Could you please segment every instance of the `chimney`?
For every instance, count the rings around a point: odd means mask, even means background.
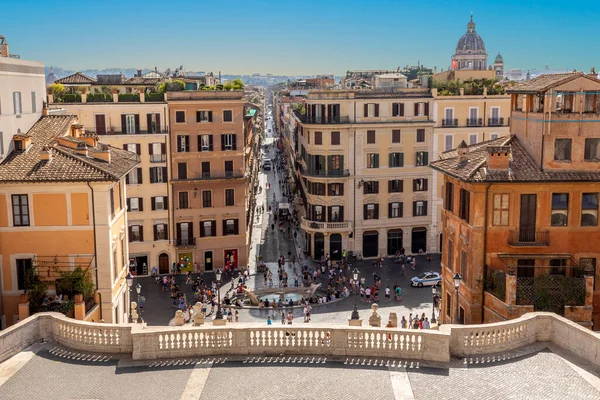
[[[75,148],[76,153],[80,154],[81,155],[88,156],[88,149],[86,144],[84,143],[78,143],[77,146],[76,150]]]
[[[47,117],[49,115],[49,111],[47,102],[43,102],[42,116]]]
[[[83,125],[79,124],[72,124],[71,127],[71,136],[75,138],[80,138],[85,132]]]
[[[487,146],[487,169],[490,171],[496,170],[500,171],[504,171],[508,170],[510,164],[511,152],[511,147],[508,145],[504,146]]]
[[[459,163],[467,161],[466,160],[467,156],[469,152],[469,148],[464,140],[462,140],[457,149],[458,159]]]
[[[139,69],[137,71],[137,77],[141,77],[142,75],[142,71],[143,70]]]
[[[9,57],[9,53],[8,44],[4,36],[0,35],[0,57]]]
[[[100,143],[94,153],[94,157],[97,159],[104,161],[108,163],[111,163],[111,152],[108,145]]]
[[[91,133],[84,133],[80,138],[85,141],[88,146],[91,147],[96,147],[97,140],[97,136],[95,134]]]
[[[592,77],[597,78],[598,74],[596,72],[595,67],[591,67],[590,71],[588,75]]]
[[[52,160],[52,154],[49,147],[48,146],[44,146],[41,151],[40,154],[40,160],[48,162]]]
[[[437,66],[434,66],[433,73],[436,74],[437,74]]]

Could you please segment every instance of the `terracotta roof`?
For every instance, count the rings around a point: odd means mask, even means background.
[[[55,81],[56,83],[67,84],[92,84],[96,83],[96,79],[95,79],[84,74],[80,72],[76,72],[76,73],[66,77],[59,79]]]
[[[129,79],[128,79],[123,83],[126,85],[155,85],[165,80],[164,78],[151,78],[137,77],[133,77]]]
[[[357,91],[354,97],[358,99],[383,98],[430,98],[433,96],[429,90],[420,92],[391,92],[387,93],[383,92],[380,93],[369,90],[363,91],[365,92]]]
[[[507,88],[507,92],[520,93],[533,93],[544,92],[551,88],[570,81],[580,77],[584,77],[600,83],[600,80],[597,79],[582,72],[572,72],[568,73],[543,74],[527,82],[522,83],[513,87]]]
[[[468,146],[468,151],[464,160],[459,162],[456,149],[441,153],[440,159],[430,163],[431,168],[466,182],[535,182],[558,181],[600,181],[600,172],[586,171],[573,171],[569,170],[559,171],[544,171],[522,145],[516,136],[512,135]],[[487,170],[487,159],[488,147],[497,147],[499,146],[508,146],[511,151],[511,158],[508,170]]]
[[[111,153],[111,159],[110,163],[94,157],[94,153],[102,151],[98,145],[96,148],[88,147],[88,156],[77,154],[74,149],[59,144],[56,139],[60,137],[79,144],[83,147],[86,141],[69,136],[71,124],[76,121],[77,116],[69,115],[52,115],[43,117],[35,123],[28,133],[31,137],[31,143],[26,150],[20,153],[12,152],[0,165],[0,182],[56,182],[115,181],[120,179],[139,163],[135,154],[118,148],[107,146]],[[42,161],[40,155],[41,151],[49,151],[52,157],[47,161]]]

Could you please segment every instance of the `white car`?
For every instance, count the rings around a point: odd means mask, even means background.
[[[431,286],[441,286],[441,277],[440,273],[429,271],[423,273],[411,279],[411,285],[416,287]]]

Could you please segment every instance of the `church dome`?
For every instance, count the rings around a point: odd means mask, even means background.
[[[475,25],[471,15],[471,19],[467,26],[467,31],[459,40],[456,47],[456,55],[464,54],[486,54],[485,45],[483,39],[476,33],[475,29]]]
[[[495,59],[495,63],[499,63],[503,62],[503,59],[500,53],[499,52]]]

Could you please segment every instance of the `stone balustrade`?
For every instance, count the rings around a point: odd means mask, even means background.
[[[395,359],[446,362],[453,358],[497,354],[519,348],[537,342],[551,342],[600,367],[600,335],[553,313],[530,313],[515,320],[483,325],[444,325],[438,330],[410,330],[395,328],[361,327],[324,324],[267,326],[262,323],[236,323],[220,326],[148,327],[142,324],[109,324],[78,321],[56,313],[38,313],[0,333],[0,362],[8,358],[41,339],[50,340],[65,347],[94,353],[117,354],[129,354],[135,360],[164,359],[180,357],[221,356],[309,355],[324,356],[391,358]]]

